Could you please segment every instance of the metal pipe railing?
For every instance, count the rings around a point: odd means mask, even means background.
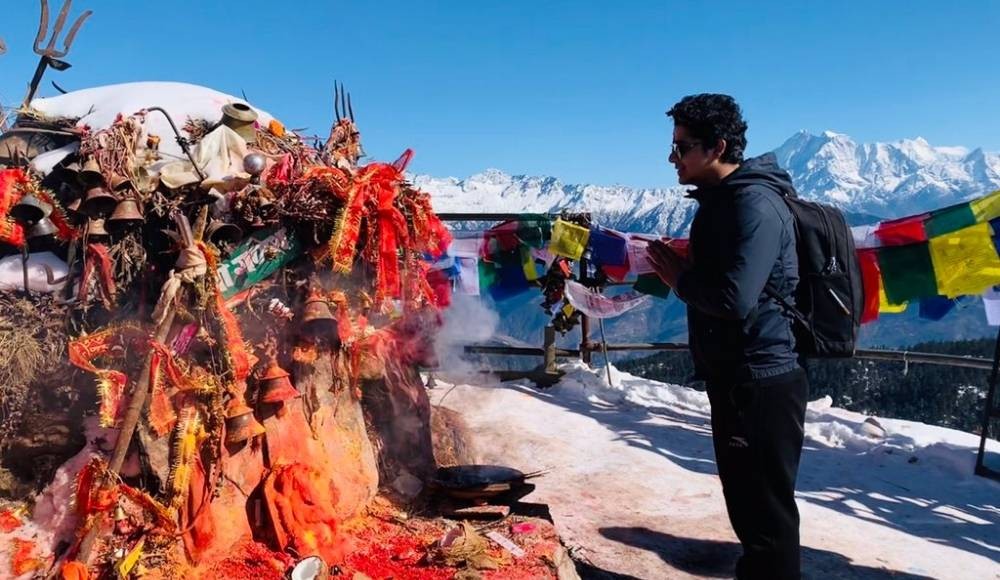
[[[513,213],[449,213],[445,212],[436,214],[439,219],[443,221],[505,221],[522,219],[526,217],[539,216],[551,218],[556,218],[564,214],[542,213],[533,214]]]
[[[985,370],[992,370],[993,360],[980,357],[964,356],[920,352],[874,349],[857,349],[854,358],[870,360],[893,361],[907,363],[930,364]],[[487,345],[466,345],[465,353],[534,356],[545,356],[545,349],[534,347],[515,347]],[[612,352],[631,351],[677,351],[688,350],[688,345],[684,343],[644,343],[614,344],[608,343],[607,350]],[[581,349],[556,348],[556,357],[580,357]],[[588,351],[597,351],[602,349],[601,343],[590,342],[584,347]]]
[[[545,349],[537,347],[515,347],[488,345],[466,345],[463,350],[469,354],[500,354],[504,355],[545,356]],[[571,349],[555,348],[555,354],[559,357],[580,357],[580,349]]]

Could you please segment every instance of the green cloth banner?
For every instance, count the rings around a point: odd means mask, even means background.
[[[658,275],[654,274],[643,274],[638,276],[636,281],[633,287],[635,291],[656,297],[663,298],[668,298],[671,291],[670,287],[666,285]]]
[[[532,248],[544,248],[551,238],[552,222],[547,216],[541,215],[527,215],[518,219],[518,224],[517,235],[521,242]]]
[[[481,291],[485,291],[495,284],[498,280],[498,275],[496,266],[491,262],[483,260],[478,261],[478,268],[479,284]]]
[[[928,239],[953,232],[972,225],[976,223],[976,218],[969,203],[964,203],[942,209],[933,211],[925,222],[925,228]]]
[[[907,245],[883,247],[877,250],[878,265],[882,276],[884,290],[889,304],[900,304],[913,300],[938,295],[937,285],[928,242]]]

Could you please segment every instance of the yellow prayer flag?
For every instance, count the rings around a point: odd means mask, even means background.
[[[528,281],[534,281],[539,279],[540,275],[534,258],[529,247],[522,245],[520,249],[522,261],[522,266],[525,276]]]
[[[1000,260],[992,239],[989,223],[979,223],[950,233],[932,238],[929,243],[939,294],[951,298],[963,295],[980,294],[989,287],[1000,284]]]
[[[996,191],[988,195],[969,202],[970,207],[977,222],[986,222],[1000,216],[1000,191]]]
[[[878,311],[880,314],[891,313],[900,313],[905,311],[908,306],[907,302],[898,305],[889,303],[887,297],[884,287],[880,282],[879,287],[879,307]]]
[[[553,226],[549,250],[553,254],[563,256],[575,260],[579,260],[582,256],[587,245],[590,233],[589,229],[560,219],[557,219]]]

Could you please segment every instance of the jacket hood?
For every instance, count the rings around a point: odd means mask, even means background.
[[[729,192],[753,185],[768,187],[782,196],[797,197],[790,175],[778,165],[776,157],[772,152],[745,160],[736,170],[716,186],[696,189],[690,195],[698,200],[707,194],[724,191]]]

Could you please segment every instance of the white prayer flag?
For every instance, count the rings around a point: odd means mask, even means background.
[[[461,292],[468,295],[479,296],[480,292],[478,265],[478,258],[474,257],[463,257],[459,256],[455,258],[459,266],[459,283],[458,287]]]
[[[641,305],[647,301],[649,296],[634,291],[616,296],[605,296],[597,293],[577,282],[570,280],[566,282],[565,294],[570,304],[588,316],[595,318],[612,318],[625,313]]]
[[[1000,326],[1000,291],[998,286],[994,286],[983,293],[983,299],[988,325],[993,326]]]
[[[645,274],[654,272],[653,266],[649,258],[647,249],[650,240],[630,234],[627,239],[627,246],[630,272],[637,274]]]

